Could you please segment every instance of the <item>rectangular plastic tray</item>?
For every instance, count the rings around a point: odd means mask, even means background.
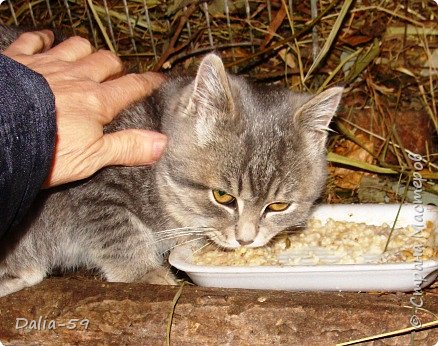
[[[172,266],[187,273],[193,282],[201,286],[212,287],[285,290],[300,291],[397,291],[406,292],[418,289],[416,279],[420,274],[423,279],[422,289],[431,284],[436,278],[438,274],[438,260],[432,260],[410,263],[378,264],[344,264],[322,265],[268,266],[248,266],[244,267],[228,266],[209,266],[197,265],[192,262],[192,247],[188,244],[176,248],[170,253],[169,261]],[[399,205],[361,204],[353,205],[322,205],[315,208],[312,217],[325,221],[330,218],[341,221],[362,222],[372,225],[379,225],[383,223],[392,224],[396,218]],[[430,206],[424,206],[424,212],[420,214],[421,208],[411,204],[407,204],[402,207],[395,227],[402,227],[414,224],[418,224],[415,220],[415,216],[421,215],[424,219],[424,223],[431,220],[434,225],[434,231],[438,236],[438,207]]]

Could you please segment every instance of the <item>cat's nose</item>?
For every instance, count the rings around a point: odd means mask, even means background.
[[[250,244],[253,243],[253,240],[245,241],[241,239],[236,239],[241,246],[245,246]]]
[[[235,236],[237,241],[241,246],[245,246],[253,243],[258,231],[258,227],[255,222],[249,221],[243,218],[242,219],[241,218],[236,226],[235,233],[236,231]]]

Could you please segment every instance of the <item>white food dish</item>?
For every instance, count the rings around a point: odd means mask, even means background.
[[[194,283],[201,286],[211,287],[305,291],[395,291],[406,292],[419,289],[417,278],[423,278],[422,288],[432,284],[438,275],[438,260],[429,260],[421,262],[384,264],[350,264],[275,266],[208,266],[193,264],[192,255],[193,250],[189,243],[176,248],[170,254],[169,261],[172,266],[187,273]],[[368,204],[348,205],[322,205],[315,208],[312,217],[324,222],[330,218],[341,221],[364,223],[371,225],[392,224],[396,217],[400,205]],[[417,224],[415,217],[422,216],[425,222],[432,221],[434,225],[434,231],[438,236],[438,207],[430,206],[418,206],[416,211],[414,204],[407,204],[402,207],[395,227],[405,227],[409,225]],[[424,212],[419,214],[420,207],[424,207]]]

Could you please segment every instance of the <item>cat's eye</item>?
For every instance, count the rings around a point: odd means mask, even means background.
[[[215,199],[218,203],[226,205],[230,204],[235,201],[235,197],[229,194],[224,191],[220,190],[213,190],[213,195]]]
[[[289,206],[289,204],[287,203],[272,203],[267,206],[267,210],[270,211],[278,212],[286,210]]]

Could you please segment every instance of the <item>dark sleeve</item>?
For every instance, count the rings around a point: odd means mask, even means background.
[[[0,244],[5,237],[18,223],[26,213],[36,196],[49,172],[54,150],[56,131],[55,105],[54,96],[47,82],[41,75],[14,61],[5,56],[0,54]]]

